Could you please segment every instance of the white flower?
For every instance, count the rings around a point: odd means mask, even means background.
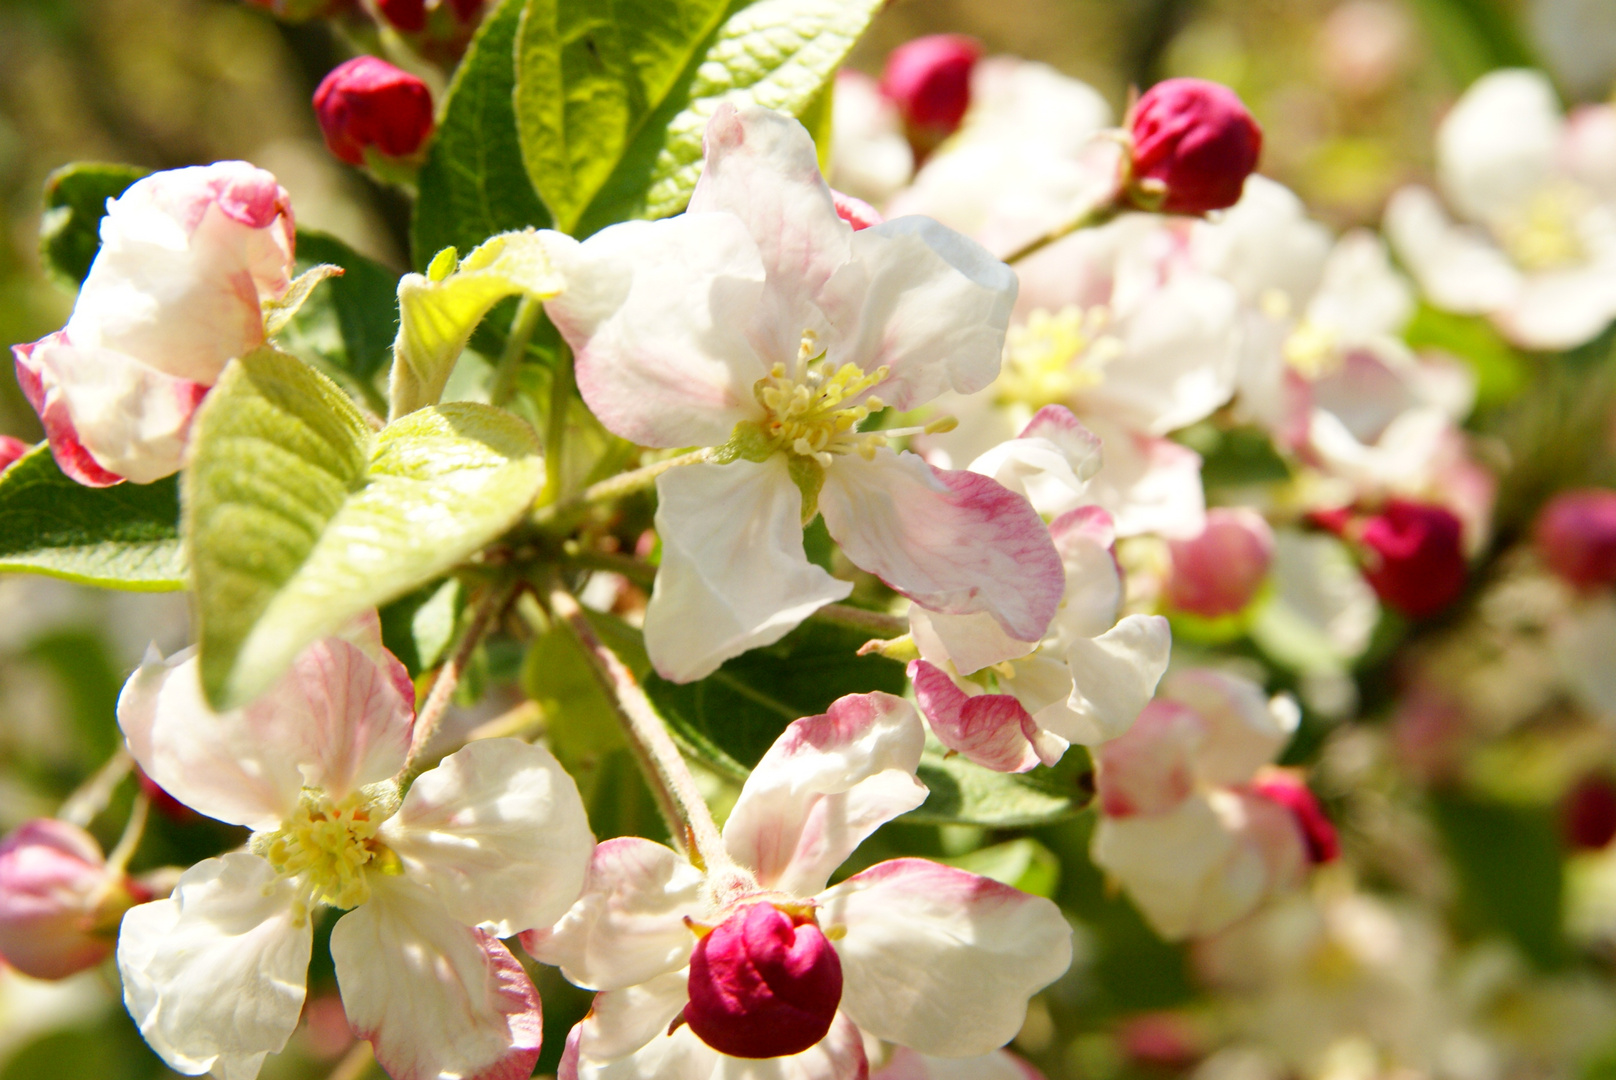
[[[704,172],[684,216],[613,226],[578,246],[557,240],[555,255],[569,284],[546,308],[576,352],[579,392],[609,430],[645,446],[725,446],[716,460],[674,468],[658,478],[657,526],[664,554],[644,623],[647,648],[657,671],[676,682],[701,678],[728,658],[780,638],[816,608],[847,596],[851,587],[806,560],[800,530],[817,510],[848,557],[921,605],[949,613],[988,612],[1013,635],[1041,635],[1059,598],[1061,568],[1039,520],[1024,500],[975,473],[936,471],[918,456],[887,447],[892,432],[859,432],[858,423],[884,406],[910,410],[946,391],[971,392],[993,381],[1015,290],[1014,275],[975,244],[926,219],[903,218],[855,231],[837,215],[805,129],[780,114],[725,105],[708,124]]]
[[[147,484],[179,469],[191,416],[228,361],[265,342],[263,302],[278,299],[290,288],[294,238],[290,198],[271,174],[240,161],[228,162],[156,173],[137,182],[110,204],[100,226],[101,246],[66,327],[33,344],[14,346],[18,381],[44,425],[58,463],[66,474],[90,486],[107,486],[125,479]]]
[[[984,1055],[1007,1042],[1022,1025],[1029,996],[1064,972],[1071,958],[1070,930],[1054,904],[973,874],[916,858],[885,861],[826,889],[830,874],[881,824],[923,802],[927,790],[915,777],[924,735],[912,706],[888,694],[874,693],[840,698],[826,714],[793,722],[754,769],[724,828],[723,842],[733,865],[700,870],[661,844],[627,836],[598,846],[581,899],[554,928],[523,935],[527,949],[579,985],[599,991],[590,1014],[574,1031],[560,1076],[592,1078],[849,1078],[865,1075],[865,1035],[940,1057]],[[744,1049],[745,1057],[722,1054],[712,1043]]]
[[[330,944],[347,1018],[396,1080],[527,1074],[538,1054],[541,1030],[538,996],[500,937],[553,921],[579,894],[593,841],[575,785],[546,750],[510,738],[473,742],[421,775],[402,796],[393,778],[405,761],[413,724],[413,690],[401,665],[382,648],[374,614],[341,637],[310,645],[275,689],[241,710],[215,715],[203,702],[194,655],[149,661],[133,675],[119,701],[119,720],[134,758],[162,788],[203,814],[255,830],[247,849],[204,861],[184,872],[171,898],[134,908],[125,918],[117,950],[127,1006],[152,1048],[178,1072],[252,1080],[267,1054],[281,1050],[301,1015],[316,906],[351,908],[334,926]]]
[[[879,207],[910,181],[914,167],[913,153],[903,132],[903,125],[896,106],[882,94],[875,80],[859,71],[846,67],[837,72],[834,89],[830,181],[835,189]]]

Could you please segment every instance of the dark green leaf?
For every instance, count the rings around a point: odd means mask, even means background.
[[[107,200],[118,197],[134,182],[147,174],[148,170],[136,166],[87,162],[69,164],[52,172],[45,182],[44,209],[40,225],[41,256],[46,265],[61,282],[71,288],[77,288],[87,275],[100,245],[99,224],[106,211]]]
[[[44,574],[104,587],[142,591],[172,590],[185,588],[185,562],[180,542],[177,485],[173,477],[147,485],[123,484],[101,489],[83,486],[60,472],[46,444],[41,444],[0,475],[0,569]]]
[[[456,72],[441,113],[441,123],[418,179],[418,192],[412,236],[412,257],[417,269],[423,271],[440,250],[452,246],[466,253],[494,234],[530,226],[547,227],[550,217],[534,192],[523,164],[513,107],[515,42],[523,0],[504,0],[486,18]]]
[[[1076,780],[1057,777],[1046,770],[1025,774],[995,773],[960,756],[945,756],[940,746],[930,745],[922,760],[917,776],[931,791],[925,803],[902,819],[915,822],[972,824],[1000,828],[1030,827],[1057,821],[1077,815],[1090,801],[1091,791]]]
[[[398,329],[397,289],[399,274],[360,254],[341,241],[324,233],[300,231],[297,237],[297,273],[319,264],[339,265],[345,272],[320,284],[284,332],[288,350],[303,356],[305,349],[333,369],[357,381],[370,382],[391,360],[393,342]]]

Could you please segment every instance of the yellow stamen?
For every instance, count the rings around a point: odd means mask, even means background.
[[[1034,408],[1070,401],[1082,391],[1104,381],[1103,367],[1122,352],[1121,341],[1104,332],[1111,318],[1108,308],[1098,306],[1087,310],[1070,305],[1055,313],[1041,309],[1033,312],[1025,324],[1008,330],[1005,360],[997,388],[1001,401],[1022,403]]]
[[[367,863],[382,873],[399,873],[403,869],[396,854],[375,839],[380,826],[392,808],[357,793],[335,804],[323,791],[305,788],[296,812],[275,832],[254,836],[251,847],[281,874],[306,878],[309,900],[341,908],[354,908],[370,898],[370,886],[366,876]]]

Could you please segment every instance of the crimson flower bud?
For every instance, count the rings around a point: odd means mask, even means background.
[[[1274,770],[1261,775],[1251,786],[1252,792],[1258,796],[1278,804],[1291,812],[1301,833],[1310,861],[1316,864],[1326,863],[1336,859],[1340,852],[1339,839],[1336,830],[1313,793],[1299,778],[1282,771]]]
[[[1156,84],[1137,101],[1127,117],[1133,145],[1131,173],[1134,201],[1143,208],[1173,213],[1198,214],[1231,206],[1239,199],[1247,176],[1255,169],[1262,147],[1262,132],[1236,93],[1225,86],[1199,79],[1175,78]]]
[[[1564,580],[1580,588],[1601,588],[1616,585],[1616,490],[1587,489],[1562,493],[1549,502],[1538,516],[1534,531],[1536,547],[1543,561]]]
[[[688,981],[689,1001],[682,1016],[694,1033],[713,1049],[732,1057],[756,1059],[786,1056],[804,1052],[825,1037],[834,1019],[843,992],[839,956],[811,918],[789,914],[764,901],[739,910],[699,940],[692,955]]]
[[[151,897],[120,873],[109,873],[96,840],[79,827],[52,818],[29,821],[0,842],[0,957],[23,974],[42,979],[61,979],[102,962],[114,948],[119,919],[128,908]]]
[[[360,56],[337,66],[321,81],[313,97],[314,108],[328,148],[337,158],[354,165],[365,164],[365,150],[372,149],[385,158],[407,158],[419,151],[433,130],[434,118],[430,92],[422,80],[374,56]]]
[[[924,136],[921,141],[935,143],[958,129],[970,102],[970,76],[982,51],[978,42],[962,35],[938,34],[915,39],[900,46],[889,54],[880,82],[881,92],[896,104],[905,122]]]
[[[1598,850],[1607,846],[1616,836],[1616,786],[1609,777],[1595,775],[1585,778],[1567,793],[1561,805],[1562,834],[1572,848],[1583,850]]]
[[[1465,586],[1467,571],[1462,545],[1462,523],[1451,511],[1438,506],[1393,499],[1383,511],[1366,522],[1359,538],[1372,554],[1364,576],[1384,603],[1409,617],[1422,618],[1437,614],[1458,598]]]
[[[1274,544],[1272,532],[1262,516],[1250,510],[1221,508],[1208,511],[1202,534],[1190,540],[1170,541],[1171,572],[1166,585],[1166,599],[1173,608],[1212,619],[1234,614],[1248,606],[1267,576],[1273,555]]]
[[[427,18],[425,0],[377,0],[377,6],[383,18],[396,29],[405,33],[418,33],[425,29]]]

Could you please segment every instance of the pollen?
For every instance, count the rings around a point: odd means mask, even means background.
[[[1122,353],[1121,341],[1106,332],[1110,322],[1110,310],[1100,305],[1086,309],[1073,305],[1054,312],[1041,309],[1033,312],[1024,325],[1011,328],[1007,336],[1005,361],[998,386],[1001,401],[1022,403],[1037,409],[1050,404],[1070,402],[1083,391],[1104,381],[1104,366]]]
[[[371,897],[366,868],[385,873],[396,872],[397,856],[376,839],[378,830],[389,809],[357,793],[338,803],[317,789],[305,789],[297,810],[277,831],[255,836],[251,847],[283,875],[305,879],[309,900],[344,909],[360,906]]]
[[[850,362],[830,369],[812,331],[804,331],[796,364],[789,371],[785,364],[775,363],[768,376],[755,384],[754,395],[767,414],[762,429],[778,448],[802,457],[811,457],[828,466],[834,454],[856,451],[868,459],[885,439],[875,434],[860,435],[856,429],[862,421],[885,407],[883,400],[866,392],[885,380],[891,371],[885,364],[868,373]]]

